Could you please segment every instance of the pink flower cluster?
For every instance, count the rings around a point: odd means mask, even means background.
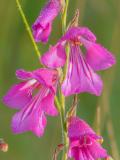
[[[63,36],[59,39],[57,43],[48,50],[40,59],[41,63],[47,67],[45,68],[41,68],[31,72],[23,70],[17,70],[16,74],[17,78],[23,81],[12,86],[5,96],[3,98],[3,102],[8,106],[20,110],[20,111],[13,116],[12,121],[12,129],[14,133],[20,133],[28,131],[31,131],[39,137],[43,135],[45,127],[47,122],[46,115],[53,116],[57,116],[58,112],[54,103],[55,96],[57,92],[57,88],[60,78],[57,68],[63,67],[66,63],[67,59],[68,58],[68,64],[67,73],[65,78],[61,86],[61,89],[64,96],[69,96],[75,94],[79,94],[85,92],[96,95],[96,96],[100,96],[103,88],[103,83],[100,77],[96,72],[97,71],[104,70],[112,66],[116,61],[114,56],[106,49],[96,42],[96,37],[88,28],[84,27],[70,27]],[[106,150],[102,148],[99,142],[103,137],[97,136],[87,123],[77,117],[71,117],[68,127],[68,135],[70,144],[69,149],[68,157],[77,160],[96,160],[99,158],[107,158],[108,156]],[[47,42],[49,37],[51,33],[53,21],[60,11],[61,7],[60,0],[50,0],[43,9],[35,22],[32,27],[33,33],[34,38],[36,42]],[[66,54],[66,44],[69,44],[70,49],[69,58]],[[86,49],[83,53],[81,45]]]
[[[102,137],[97,135],[96,134],[90,127],[87,123],[77,117],[72,117],[70,121],[70,123],[68,129],[68,134],[70,142],[70,146],[68,155],[70,158],[74,158],[76,160],[97,160],[99,158],[108,158],[108,155],[105,149],[102,148],[99,142],[100,141],[102,141]]]

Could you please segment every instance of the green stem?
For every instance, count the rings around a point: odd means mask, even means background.
[[[64,68],[64,72],[63,81],[65,79],[68,69],[69,61],[69,57],[70,47],[68,43],[66,46],[66,56],[67,58],[66,63]]]
[[[61,103],[60,101],[61,107],[60,115],[61,119],[62,132],[62,136],[64,147],[63,153],[62,160],[67,160],[67,152],[68,148],[67,150],[68,143],[67,132],[67,128],[65,118],[65,98],[60,89],[60,97]]]
[[[61,110],[60,113],[61,121],[62,131],[62,135],[64,147],[63,153],[62,160],[67,160],[68,144],[67,129],[66,120],[65,105],[65,98],[63,94],[62,93],[61,88],[59,93],[60,95]],[[69,2],[69,0],[65,0],[64,6],[61,18],[62,20],[62,29],[63,35],[66,31],[67,25],[66,26],[67,22],[67,14]],[[65,66],[63,78],[66,74],[66,68]]]
[[[24,23],[27,31],[33,44],[35,51],[38,57],[40,58],[41,55],[37,45],[35,41],[34,42],[34,37],[33,36],[29,25],[27,20],[23,11],[20,3],[19,0],[16,0],[16,3],[21,16]]]
[[[62,29],[63,35],[65,33],[67,26],[66,28],[67,18],[67,14],[69,2],[69,0],[65,0],[65,5],[63,9],[63,12],[61,18],[62,16]]]

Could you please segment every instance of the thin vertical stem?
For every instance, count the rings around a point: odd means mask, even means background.
[[[63,34],[64,34],[66,30],[67,18],[67,14],[69,2],[69,0],[65,0],[65,5],[63,9],[62,18],[62,30]]]
[[[59,90],[60,100],[60,106],[61,104],[60,111],[60,117],[61,121],[62,135],[62,143],[64,144],[64,148],[63,153],[62,160],[67,160],[67,144],[68,144],[67,140],[68,142],[67,137],[67,131],[66,127],[65,114],[65,98],[63,94],[62,95],[61,86]]]
[[[37,45],[35,41],[34,42],[34,37],[33,36],[29,25],[24,13],[20,3],[19,0],[16,0],[16,3],[21,16],[24,23],[27,31],[33,44],[35,51],[38,57],[40,58],[41,55]]]
[[[68,143],[67,131],[66,120],[65,105],[65,98],[63,94],[62,93],[61,89],[60,88],[60,94],[61,106],[61,110],[60,114],[61,120],[62,130],[62,134],[64,146],[63,157],[62,155],[62,160],[67,160],[67,157]],[[68,10],[69,0],[65,0],[64,3],[64,5],[62,15],[61,17],[62,21],[62,30],[63,34],[65,33],[67,26],[67,12]],[[63,78],[65,74],[66,73],[64,73]]]

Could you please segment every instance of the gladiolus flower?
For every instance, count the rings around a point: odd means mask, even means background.
[[[47,42],[50,35],[51,34],[52,26],[53,21],[60,11],[61,6],[60,4],[60,0],[49,0],[48,2],[40,13],[40,14],[36,20],[32,27],[33,33],[34,38],[36,42],[42,42],[46,43]]]
[[[101,78],[94,72],[96,71],[103,70],[108,68],[115,64],[115,57],[108,51],[100,45],[96,43],[96,38],[95,36],[88,28],[84,27],[71,27],[66,33],[58,42],[55,46],[51,47],[47,53],[42,56],[41,61],[42,63],[50,68],[63,67],[66,61],[66,57],[65,48],[66,43],[69,43],[70,48],[69,61],[66,77],[62,85],[62,91],[65,96],[67,96],[84,92],[86,92],[97,95],[98,96],[101,94],[103,85]],[[79,48],[83,45],[85,47],[86,51],[85,55],[81,48]]]
[[[95,160],[103,158],[107,158],[109,157],[106,150],[103,148],[99,142],[102,138],[101,136],[97,136],[96,134],[85,121],[82,120],[77,117],[72,117],[70,120],[68,128],[68,135],[70,144],[68,156],[70,157],[68,158],[74,158],[76,160]]]
[[[56,91],[58,78],[58,73],[56,70],[44,69],[39,69],[32,72],[28,72],[23,70],[19,70],[16,72],[16,76],[20,79],[24,81],[18,84],[14,85],[13,85],[6,95],[4,96],[3,101],[6,105],[12,108],[20,109],[20,112],[16,113],[13,118],[12,121],[12,129],[14,133],[20,133],[28,131],[31,131],[39,137],[43,135],[45,127],[47,122],[46,119],[45,114],[52,116],[56,116],[58,113],[56,108],[54,104],[54,99]]]

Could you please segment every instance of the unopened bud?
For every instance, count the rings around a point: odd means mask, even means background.
[[[58,154],[59,154],[62,149],[63,151],[64,145],[65,144],[59,144],[55,150],[53,156],[53,160],[57,160]]]
[[[60,0],[60,3],[62,7],[61,11],[63,14],[65,6],[65,3],[66,5],[65,0]]]
[[[67,114],[67,115],[68,120],[71,116],[72,117],[76,116],[76,110],[78,101],[77,96],[76,94],[74,97],[73,103],[70,109]]]
[[[79,16],[79,10],[77,9],[73,18],[70,23],[69,22],[68,28],[78,26]]]
[[[0,140],[0,150],[4,152],[7,152],[8,150],[8,144],[3,141],[5,140],[1,139]]]
[[[8,144],[4,143],[6,144],[0,144],[0,150],[4,152],[7,152],[8,150]]]

